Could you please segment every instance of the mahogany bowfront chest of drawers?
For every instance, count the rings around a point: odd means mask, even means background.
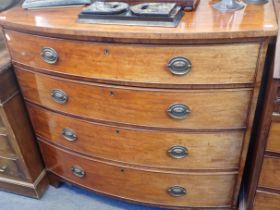
[[[1,14],[0,22],[3,27],[17,77],[51,180],[64,180],[95,191],[126,200],[170,208],[191,208],[234,209],[236,206],[254,115],[269,40],[276,35],[277,25],[272,2],[262,6],[247,6],[246,13],[222,14],[212,9],[208,1],[202,1],[196,12],[186,13],[177,28],[77,24],[76,19],[81,8],[54,9],[35,11],[24,11],[19,6]]]

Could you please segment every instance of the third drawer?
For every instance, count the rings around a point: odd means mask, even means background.
[[[77,152],[94,157],[102,158],[119,162],[141,165],[141,166],[184,170],[189,169],[238,170],[239,163],[244,131],[215,132],[173,132],[153,130],[132,129],[121,127],[117,127],[94,123],[74,118],[48,111],[34,105],[28,104],[28,108],[35,131],[39,137]]]

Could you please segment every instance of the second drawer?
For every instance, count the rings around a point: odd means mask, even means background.
[[[92,156],[138,165],[153,167],[180,169],[222,169],[237,170],[239,166],[239,158],[241,151],[243,136],[243,131],[200,133],[180,133],[161,131],[129,129],[96,124],[47,111],[29,104],[28,108],[35,131],[37,135],[52,142],[63,146],[77,152]]]
[[[246,127],[248,109],[252,93],[252,89],[233,89],[211,90],[171,90],[159,89],[133,88],[114,86],[109,86],[87,83],[47,76],[43,74],[26,71],[17,69],[17,75],[23,94],[26,99],[49,108],[82,117],[109,122],[120,123],[150,127],[189,129],[237,129]]]

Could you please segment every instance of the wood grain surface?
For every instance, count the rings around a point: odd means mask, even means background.
[[[0,189],[6,191],[36,198],[41,197],[47,187],[48,183],[47,179],[45,175],[43,163],[34,137],[33,132],[22,97],[19,93],[17,82],[9,59],[4,62],[0,57],[0,65],[5,65],[0,67]],[[3,45],[3,40],[0,39],[0,46]]]
[[[6,30],[7,39],[13,61],[22,64],[35,68],[48,73],[58,73],[62,76],[70,76],[81,77],[87,80],[123,83],[134,85],[140,83],[144,85],[164,86],[201,85],[205,84],[207,85],[216,84],[220,85],[227,84],[253,84],[255,79],[256,69],[260,47],[260,43],[244,43],[212,45],[158,45],[120,44],[100,43],[68,40],[54,39],[38,36],[34,36],[22,33]],[[190,60],[192,64],[192,69],[188,74],[181,76],[176,76],[171,73],[168,67],[169,61],[177,57],[184,57]],[[58,55],[58,61],[54,64],[49,64],[44,61],[41,56],[41,50],[46,47],[54,48]]]
[[[280,123],[276,122],[272,122],[270,129],[269,135],[268,138],[266,150],[272,152],[280,153],[280,138],[279,140],[280,132]]]
[[[202,1],[195,12],[186,13],[177,28],[81,24],[77,24],[77,15],[82,7],[26,11],[18,7],[0,14],[0,23],[6,32],[6,36],[14,64],[18,66],[16,71],[23,94],[28,104],[32,119],[49,172],[67,181],[106,194],[133,201],[165,206],[169,208],[180,207],[184,209],[188,207],[205,208],[235,208],[246,158],[266,55],[267,45],[277,33],[277,23],[272,1],[262,6],[249,4],[242,10],[232,13],[221,13],[210,7],[217,0]],[[172,76],[166,67],[169,60],[175,56],[184,56],[190,59],[193,65],[191,73],[181,77]],[[174,143],[181,144],[189,148],[189,156],[177,165],[167,158],[165,147],[170,147]],[[191,114],[184,120],[171,119],[166,111],[169,106],[176,103],[186,104],[191,110]],[[52,47],[59,53],[58,63],[53,65],[45,64],[40,57],[41,47]],[[64,124],[78,132],[78,140],[72,144],[63,140],[60,134]],[[54,89],[61,89],[69,96],[65,105],[55,103],[49,93]],[[179,198],[170,197],[167,192],[168,186],[181,185],[187,189],[187,195]],[[71,173],[72,165],[78,165],[87,171],[84,178],[78,178]],[[100,150],[96,149],[106,143],[109,136],[115,142]],[[134,158],[127,160],[132,153],[130,149],[135,149],[135,145],[139,145]],[[230,146],[233,153],[225,159],[225,153]],[[145,154],[145,158],[141,158],[142,149],[155,152]],[[188,158],[193,160],[186,166],[184,161]],[[33,113],[42,113],[39,118]],[[209,149],[217,152],[212,155]],[[219,143],[219,148],[212,149]],[[50,121],[43,122],[44,117]],[[153,144],[146,142],[153,140]],[[155,160],[154,155],[160,158]]]
[[[109,25],[87,24],[81,24],[77,23],[77,16],[83,7],[79,7],[56,9],[34,10],[24,10],[19,6],[7,11],[1,13],[0,18],[0,24],[5,28],[13,29],[32,33],[43,34],[51,36],[76,38],[83,39],[88,39],[96,37],[104,37],[110,40],[122,38],[133,39],[147,39],[151,40],[156,39],[167,40],[201,39],[200,40],[244,38],[253,37],[275,36],[277,33],[277,23],[272,1],[262,6],[256,5],[248,5],[242,10],[232,13],[222,13],[210,6],[218,0],[202,0],[196,11],[185,13],[184,17],[176,28],[152,27],[131,26]]]
[[[263,162],[262,170],[261,173],[259,181],[259,186],[262,187],[269,188],[273,189],[280,190],[280,158],[278,157],[269,156],[265,156]]]
[[[234,174],[200,174],[176,173],[178,174],[151,172],[153,171],[138,170],[122,166],[110,165],[104,164],[58,148],[42,142],[41,141],[40,145],[47,168],[52,172],[73,182],[92,189],[99,192],[134,201],[145,202],[152,204],[167,205],[173,205],[186,207],[190,206],[197,207],[231,207],[231,197],[233,193],[233,187],[235,183],[236,175]],[[177,185],[184,187],[187,191],[187,195],[180,197],[172,197],[167,192],[168,188]],[[80,178],[72,174],[71,169],[74,166],[79,166],[84,170],[85,176]]]
[[[18,87],[17,83],[15,79],[15,75],[13,71],[11,69],[11,64],[9,63],[5,63],[6,66],[1,69],[1,66],[0,69],[0,104],[2,104],[6,102],[18,89]],[[0,59],[1,61],[1,57]]]
[[[253,210],[279,210],[280,208],[280,196],[279,194],[263,191],[258,190],[256,194],[256,198],[255,198]]]
[[[135,164],[139,166],[170,169],[183,170],[189,169],[210,170],[237,170],[239,166],[239,158],[243,140],[244,132],[240,131],[226,132],[182,133],[147,130],[136,130],[123,127],[117,127],[93,123],[51,112],[28,103],[28,109],[36,134],[40,137],[53,143],[67,148],[73,151],[93,157],[98,158],[131,164]],[[168,154],[168,150],[174,146],[183,146],[188,149],[188,153],[187,157],[180,159],[174,159]],[[63,128],[69,128],[77,134],[77,140],[71,142],[63,137],[62,132]]]
[[[14,179],[25,180],[24,174],[21,171],[18,166],[19,162],[17,160],[13,160],[5,158],[0,158],[0,176]]]
[[[16,157],[15,152],[12,147],[10,143],[10,140],[7,134],[3,133],[1,134],[0,135],[0,157],[12,158],[15,159]]]
[[[196,129],[238,129],[246,127],[248,109],[252,93],[252,89],[236,89],[214,90],[173,90],[129,88],[125,87],[100,85],[89,83],[84,83],[76,81],[63,79],[58,77],[53,77],[20,69],[16,69],[17,77],[24,97],[27,100],[55,110],[85,118],[118,123],[150,127],[161,128]],[[190,108],[191,112],[187,118],[183,120],[173,119],[167,113],[168,108],[172,105],[177,103],[186,105]],[[52,99],[51,92],[55,89],[63,90],[68,96],[68,100],[66,104],[58,104]]]

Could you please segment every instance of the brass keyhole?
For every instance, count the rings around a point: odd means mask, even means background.
[[[109,55],[109,49],[104,49],[104,54],[105,56]]]

